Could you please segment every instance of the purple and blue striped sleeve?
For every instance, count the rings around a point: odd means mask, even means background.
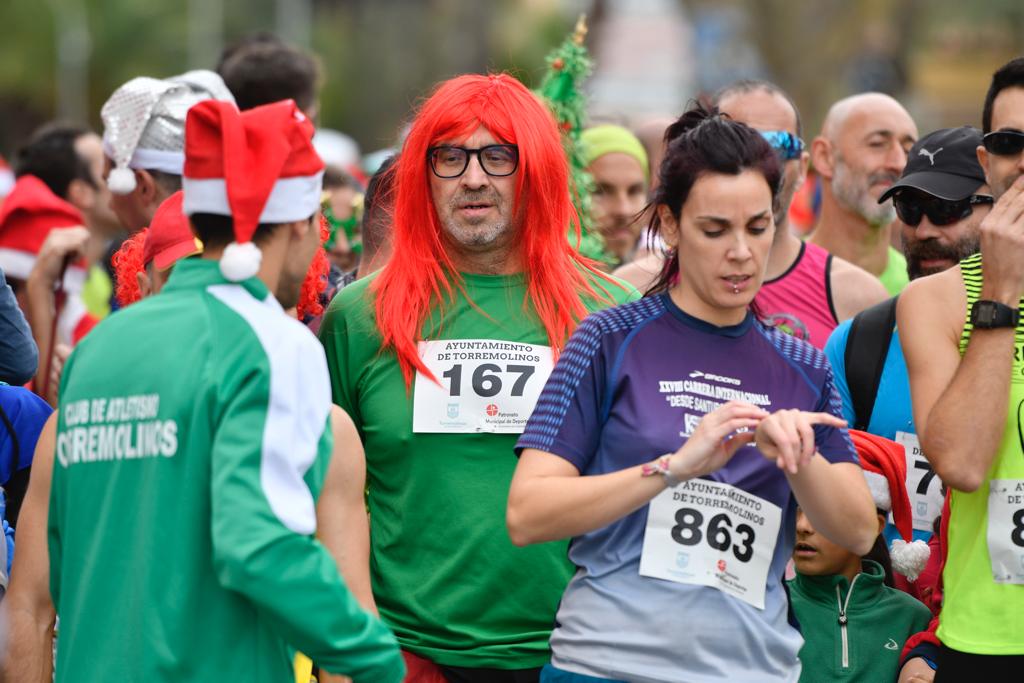
[[[515,446],[517,456],[528,447],[553,454],[568,460],[582,473],[597,450],[602,426],[601,409],[607,389],[606,384],[605,332],[599,315],[592,315],[583,321],[572,336],[558,360],[541,394],[523,433]]]

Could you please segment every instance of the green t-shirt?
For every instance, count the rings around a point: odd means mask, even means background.
[[[549,658],[548,640],[559,600],[572,573],[566,541],[516,548],[509,539],[505,524],[508,490],[517,460],[512,449],[519,434],[482,431],[467,433],[413,432],[414,406],[430,429],[475,429],[457,426],[468,418],[464,400],[477,390],[492,397],[486,412],[471,417],[486,429],[501,419],[519,384],[528,379],[525,392],[539,391],[547,377],[527,369],[547,341],[543,326],[524,302],[527,289],[523,275],[497,276],[463,275],[470,301],[460,292],[422,327],[423,340],[464,340],[448,359],[466,359],[464,368],[443,360],[435,373],[448,392],[457,383],[456,395],[441,402],[424,388],[417,405],[415,388],[407,392],[396,358],[391,350],[381,353],[369,277],[342,290],[330,306],[319,334],[326,350],[334,400],[352,416],[364,442],[367,461],[368,499],[371,524],[371,571],[374,593],[380,612],[405,649],[443,665],[511,669],[541,667]],[[603,283],[617,303],[638,298],[634,288]],[[591,311],[603,307],[592,301]]]
[[[48,525],[51,594],[62,625],[56,664],[56,681],[238,681],[276,683],[292,680],[291,647],[300,649],[325,668],[368,682],[401,680],[405,669],[393,637],[381,622],[358,608],[327,551],[315,539],[315,505],[329,461],[332,443],[329,425],[330,394],[321,347],[305,327],[287,316],[259,279],[234,284],[222,279],[217,262],[191,259],[177,263],[164,291],[107,318],[76,347],[63,372]]]
[[[904,255],[897,250],[890,246],[888,250],[888,262],[884,271],[879,275],[879,279],[888,292],[890,296],[897,296],[906,286],[909,282],[909,277],[907,271],[907,263]]]

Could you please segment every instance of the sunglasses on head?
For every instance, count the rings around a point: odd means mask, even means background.
[[[899,192],[892,198],[898,218],[905,224],[911,227],[917,227],[920,223],[923,216],[927,216],[930,222],[936,226],[944,226],[952,224],[964,219],[971,215],[976,204],[993,204],[994,198],[988,195],[975,195],[959,200],[953,201],[947,200],[931,195],[908,192]]]
[[[780,157],[784,161],[799,159],[804,149],[804,142],[798,137],[787,131],[761,131],[762,136],[776,152]]]
[[[1010,129],[1006,129],[987,133],[983,138],[983,144],[985,148],[989,153],[1001,156],[1014,156],[1020,154],[1024,148],[1024,132]]]

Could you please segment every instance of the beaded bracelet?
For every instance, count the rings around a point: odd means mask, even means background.
[[[666,454],[661,456],[652,463],[643,464],[641,472],[643,478],[660,474],[668,487],[673,488],[680,484],[681,480],[672,475],[669,468],[670,454]]]

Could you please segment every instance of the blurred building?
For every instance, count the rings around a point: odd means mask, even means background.
[[[693,31],[682,4],[676,0],[608,0],[604,2],[595,2],[592,14],[592,30],[588,43],[595,62],[594,74],[587,88],[590,98],[590,111],[593,118],[601,119],[638,120],[661,115],[676,115],[683,110],[688,99],[693,96],[697,63],[693,47]]]

